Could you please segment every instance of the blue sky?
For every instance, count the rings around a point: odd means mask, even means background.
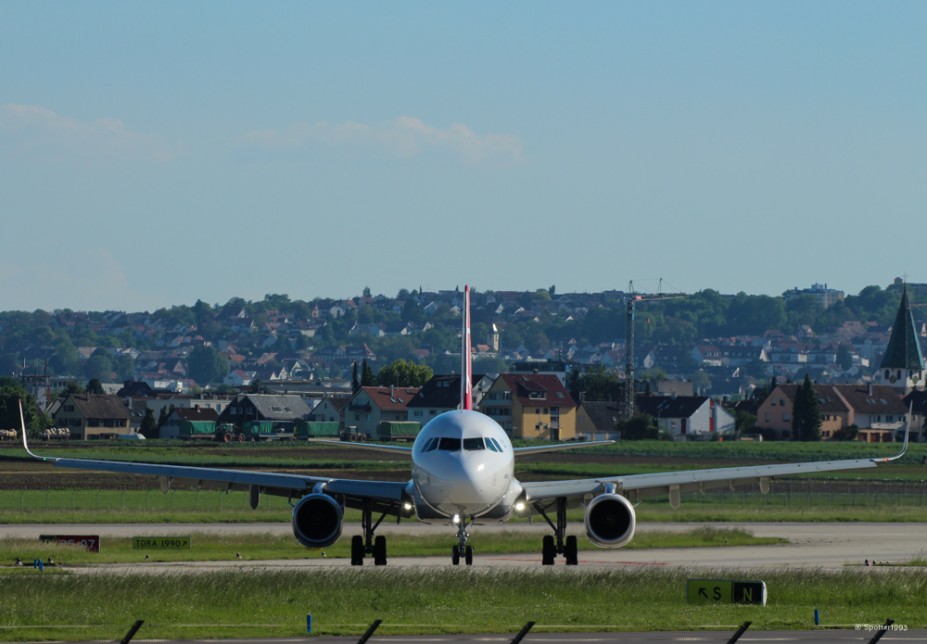
[[[0,194],[5,240],[0,258],[0,310],[75,309],[136,311],[284,292],[294,299],[353,296],[365,288],[392,296],[401,288],[450,289],[468,282],[481,291],[556,287],[559,292],[624,289],[632,279],[639,290],[663,290],[773,293],[821,282],[850,293],[903,276],[925,282],[921,234],[927,211],[927,2],[510,2],[506,3],[138,2],[19,2],[0,2]]]

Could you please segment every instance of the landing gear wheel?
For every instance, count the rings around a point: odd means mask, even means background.
[[[352,536],[351,545],[351,566],[358,566],[363,565],[364,555],[364,545],[363,538],[359,535]]]
[[[571,535],[566,537],[564,555],[566,561],[566,565],[578,565],[578,543],[576,535]]]
[[[542,542],[542,565],[548,566],[549,565],[554,565],[554,561],[556,554],[556,549],[554,543],[554,539],[552,535],[544,535]]]
[[[460,552],[458,546],[454,545],[452,549],[452,565],[457,566],[460,562]]]
[[[465,549],[464,559],[467,566],[471,566],[473,562],[473,550],[472,546],[467,545]]]
[[[386,537],[381,535],[375,537],[374,546],[374,563],[378,566],[386,565],[387,559]]]

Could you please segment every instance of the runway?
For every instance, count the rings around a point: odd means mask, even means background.
[[[685,532],[704,525],[744,529],[758,536],[775,536],[788,538],[790,543],[766,546],[631,549],[627,548],[612,550],[589,548],[581,551],[578,569],[595,569],[618,566],[678,566],[690,568],[756,569],[789,567],[835,569],[863,565],[864,560],[898,565],[925,554],[924,525],[916,523],[651,523],[639,527],[639,533],[661,531]],[[40,534],[93,534],[124,537],[157,535],[243,533],[291,534],[289,523],[236,524],[131,524],[109,525],[13,525],[0,528],[0,534],[5,536],[37,539]],[[539,553],[495,555],[479,553],[479,535],[483,532],[503,530],[537,532],[539,541],[548,529],[539,523],[475,525],[471,530],[471,541],[477,554],[473,567],[535,567],[539,565]],[[221,567],[225,566],[277,568],[350,566],[348,560],[340,558],[322,558],[316,551],[308,551],[307,558],[273,561],[236,561],[195,564],[160,565],[161,570],[173,567],[187,569]],[[449,546],[454,542],[454,532],[450,526],[410,522],[401,524],[385,524],[377,530],[394,542],[407,534],[447,534]],[[389,566],[449,566],[449,557],[390,557]],[[358,532],[357,526],[345,525],[343,540]]]

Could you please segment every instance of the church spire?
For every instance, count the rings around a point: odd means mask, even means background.
[[[908,298],[906,286],[903,291],[901,300],[892,331],[880,368],[885,378],[893,383],[900,381],[900,385],[910,385],[909,380],[918,381],[925,365]]]

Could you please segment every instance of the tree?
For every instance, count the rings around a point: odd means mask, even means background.
[[[659,431],[657,426],[651,417],[645,414],[637,414],[629,420],[618,424],[618,429],[623,440],[654,440],[659,438]]]
[[[853,357],[850,346],[846,343],[842,343],[838,346],[836,358],[838,364],[843,371],[848,371],[853,365]]]
[[[38,410],[36,402],[32,395],[27,392],[18,380],[10,377],[0,377],[0,428],[15,428],[18,432],[20,427],[19,404],[21,400],[27,430],[31,435],[49,426],[47,417]]]
[[[375,386],[377,383],[377,379],[365,357],[362,362],[361,379],[361,386]]]
[[[227,375],[229,370],[227,357],[212,346],[197,346],[191,352],[188,358],[187,364],[190,375],[196,382],[204,386],[221,381]]]
[[[111,360],[108,355],[108,350],[102,349],[98,349],[93,352],[84,369],[85,373],[89,380],[96,379],[109,382],[113,380],[115,376]]]
[[[833,436],[834,440],[843,441],[856,441],[859,431],[859,427],[854,424],[844,428],[842,428],[836,431]]]
[[[607,370],[603,365],[594,365],[581,373],[577,370],[571,371],[568,377],[568,387],[573,398],[577,401],[583,400],[598,401],[618,401],[623,399],[622,390],[622,380],[616,372]]]
[[[797,390],[793,408],[792,431],[793,440],[808,441],[820,441],[821,419],[820,408],[816,393],[808,375],[806,374],[803,383]]]
[[[154,416],[153,412],[150,408],[146,408],[144,416],[140,425],[140,431],[146,438],[151,439],[158,438],[158,423]]]
[[[423,386],[432,377],[433,373],[430,367],[400,359],[392,362],[382,368],[377,375],[377,382],[381,386],[418,387]]]
[[[742,292],[736,295],[731,302],[728,311],[728,321],[743,334],[761,334],[765,331],[772,328],[782,328],[786,321],[786,313],[783,299],[764,295],[747,295]]]
[[[96,395],[100,395],[104,394],[104,390],[101,383],[99,379],[93,377],[88,383],[86,389],[87,393]]]
[[[57,393],[56,398],[66,398],[73,394],[81,394],[86,393],[85,389],[78,382],[71,380],[66,382],[64,388]]]
[[[757,419],[756,415],[742,409],[735,409],[734,413],[735,419],[735,431],[745,434],[753,434],[756,430],[756,423]]]

